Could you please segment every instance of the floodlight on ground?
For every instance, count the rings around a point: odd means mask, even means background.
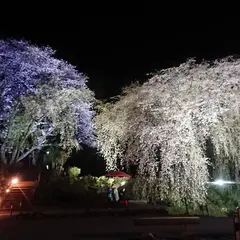
[[[207,182],[210,184],[221,186],[228,184],[235,184],[235,182],[231,181],[226,181],[221,179],[217,179],[219,180],[216,180],[212,182]]]
[[[223,186],[225,183],[225,181],[220,179],[215,181],[212,183],[216,185]]]

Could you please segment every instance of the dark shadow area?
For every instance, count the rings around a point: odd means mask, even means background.
[[[78,151],[74,151],[71,156],[66,163],[65,166],[75,166],[81,169],[81,175],[84,176],[88,175],[97,176],[101,176],[105,174],[106,165],[104,159],[98,154],[96,149],[85,146],[83,146],[82,150]]]

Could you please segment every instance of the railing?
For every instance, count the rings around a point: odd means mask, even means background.
[[[16,208],[20,208],[24,206],[22,205],[26,205],[30,206],[34,196],[35,191],[38,185],[38,181],[21,181],[15,185],[9,187],[7,192],[3,195],[1,203],[1,208],[7,208],[11,209]]]

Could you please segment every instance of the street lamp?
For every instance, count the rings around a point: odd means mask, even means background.
[[[19,181],[19,179],[15,177],[15,178],[12,179],[11,182],[12,185],[16,185]]]

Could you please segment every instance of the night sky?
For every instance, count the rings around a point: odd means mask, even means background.
[[[112,19],[106,17],[102,19],[96,17],[93,25],[85,21],[81,26],[70,32],[62,30],[63,31],[36,32],[27,31],[11,32],[0,32],[0,38],[15,38],[19,39],[23,38],[39,45],[48,45],[57,51],[57,57],[62,58],[72,64],[77,66],[80,71],[86,74],[89,78],[89,87],[95,91],[97,99],[105,99],[120,93],[121,88],[136,80],[143,82],[146,78],[146,74],[153,71],[177,65],[191,57],[195,57],[199,60],[203,59],[212,59],[240,53],[240,40],[237,34],[237,30],[233,31],[230,27],[231,21],[226,22],[220,21],[202,22],[201,24],[193,22],[176,24],[176,20],[172,26],[169,22],[159,22],[155,19],[145,25],[134,16],[130,17],[119,16],[117,23],[111,24]]]

